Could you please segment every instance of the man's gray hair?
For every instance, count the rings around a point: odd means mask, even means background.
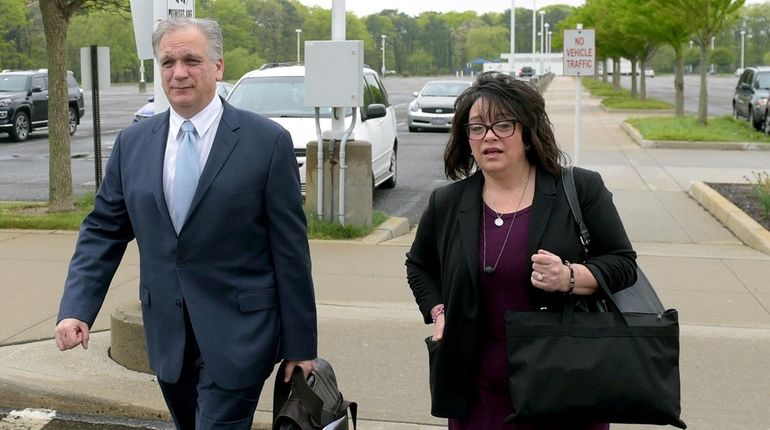
[[[174,17],[160,22],[157,27],[152,36],[152,40],[153,52],[156,59],[159,59],[159,45],[163,37],[174,31],[187,28],[196,28],[204,35],[208,42],[207,51],[210,60],[213,62],[223,58],[223,36],[221,28],[216,21],[209,19],[201,19],[181,17]]]

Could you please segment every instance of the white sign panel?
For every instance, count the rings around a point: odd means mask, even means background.
[[[194,0],[167,0],[168,18],[180,17],[195,18],[194,9]]]
[[[595,75],[596,56],[595,47],[595,29],[576,29],[574,30],[564,30],[563,74],[566,76],[591,76]]]
[[[130,0],[131,11],[136,45],[138,56],[140,60],[153,59],[153,54],[151,38],[153,31],[153,7],[152,0]]]

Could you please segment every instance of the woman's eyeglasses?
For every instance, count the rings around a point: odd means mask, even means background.
[[[501,120],[488,125],[481,123],[473,123],[465,124],[465,128],[468,138],[472,140],[480,140],[484,138],[490,129],[492,130],[493,134],[500,138],[504,138],[512,136],[515,132],[517,120],[514,117],[509,119]]]

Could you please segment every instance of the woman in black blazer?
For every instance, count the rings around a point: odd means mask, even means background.
[[[542,96],[532,84],[498,72],[481,73],[473,85],[457,98],[451,135],[444,154],[446,175],[457,181],[433,191],[406,260],[408,281],[426,324],[434,324],[433,335],[427,339],[430,360],[430,386],[433,416],[449,418],[449,430],[484,429],[578,429],[572,424],[557,427],[527,423],[504,423],[505,418],[513,412],[506,367],[504,313],[508,310],[559,309],[570,297],[596,294],[600,282],[615,292],[635,282],[635,255],[611,197],[598,173],[576,167],[574,174],[581,208],[592,238],[587,260],[584,255],[561,183],[561,167],[567,157],[557,146]],[[580,429],[608,429],[608,424],[594,424]]]

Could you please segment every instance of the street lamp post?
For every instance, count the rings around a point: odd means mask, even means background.
[[[541,58],[545,59],[545,55],[548,53],[547,48],[548,40],[548,36],[550,24],[548,23],[544,23],[545,30],[541,32]],[[542,71],[544,72],[547,70],[545,69]],[[540,62],[542,64],[544,60]]]
[[[543,58],[544,36],[544,17],[545,13],[544,9],[539,11],[540,17],[540,49],[539,53],[540,61],[540,75],[543,76]]]
[[[302,31],[301,29],[297,29],[295,30],[297,37],[297,63],[301,62],[300,61],[300,40]]]
[[[535,66],[536,58],[536,8],[535,6],[536,0],[533,0],[532,17],[532,61],[533,71]]]
[[[744,67],[744,60],[745,40],[746,31],[742,30],[740,31],[741,37],[741,47],[740,62],[740,66],[742,70]]]
[[[547,34],[547,52],[549,55],[552,51],[552,31],[548,31]]]
[[[711,39],[711,46],[712,56],[713,54],[715,40],[715,36],[712,36]],[[713,74],[715,73],[715,66],[713,63],[713,57],[710,69],[710,73]]]
[[[382,60],[381,73],[383,78],[384,78],[386,73],[385,58],[385,43],[386,35],[381,35],[381,44]]]

